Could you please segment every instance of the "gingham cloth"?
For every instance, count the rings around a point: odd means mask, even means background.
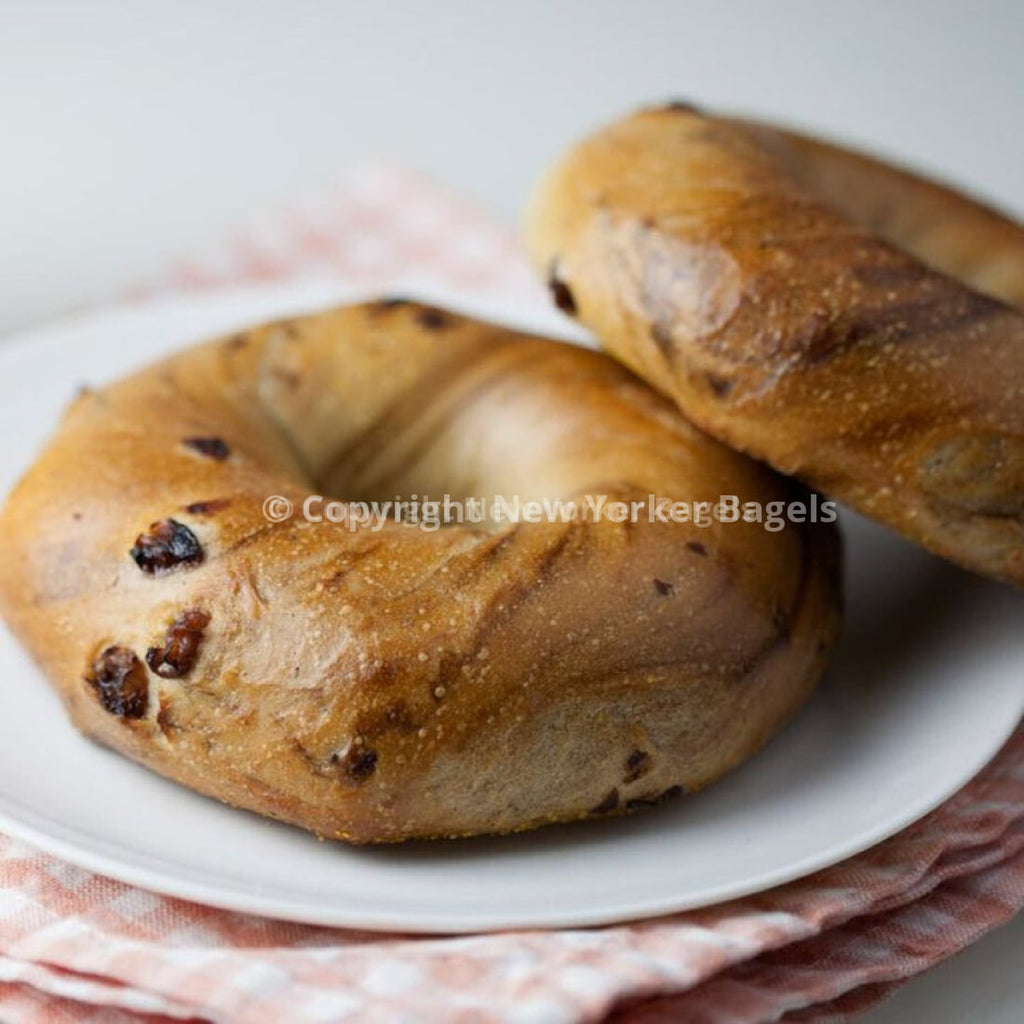
[[[256,1024],[356,1021],[539,1024],[610,1020],[625,1024],[746,1024],[771,1021],[839,1022],[875,1004],[903,981],[942,960],[1009,918],[1024,905],[1024,731],[1022,726],[995,760],[960,793],[925,819],[866,853],[805,879],[756,896],[694,912],[603,928],[437,938],[388,935],[300,926],[216,910],[148,893],[96,875],[0,835],[0,1019],[11,1024],[193,1020]],[[480,288],[523,294],[537,288],[511,233],[441,189],[403,172],[378,168],[351,176],[327,194],[278,212],[202,257],[177,263],[167,277],[136,291],[147,294],[313,275],[386,288],[391,280],[424,266],[469,294]]]

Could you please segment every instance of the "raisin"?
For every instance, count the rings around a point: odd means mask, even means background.
[[[187,674],[193,667],[197,660],[205,629],[210,620],[210,614],[199,609],[189,609],[182,613],[167,630],[164,647],[149,647],[146,656],[146,663],[153,672],[163,678],[179,678]]]
[[[160,698],[156,719],[157,726],[164,735],[169,737],[178,727],[172,715],[169,704],[163,695]]]
[[[227,443],[219,437],[191,437],[183,440],[182,445],[203,456],[219,461],[223,461],[229,458],[231,450]]]
[[[95,691],[103,708],[113,715],[124,718],[139,719],[146,715],[148,707],[148,682],[143,664],[131,649],[119,646],[107,646],[96,658],[90,670],[85,677],[86,681]]]
[[[694,114],[701,115],[703,112],[701,108],[689,101],[681,99],[674,99],[664,104],[661,109],[665,111]]]
[[[557,308],[568,315],[573,316],[577,313],[577,305],[573,294],[567,283],[558,276],[557,269],[553,264],[548,277],[548,286]]]
[[[351,780],[358,783],[366,781],[376,770],[378,758],[377,752],[371,748],[360,746],[350,746],[346,751],[333,753],[330,759],[332,763],[340,767],[346,776]]]
[[[634,782],[651,770],[651,754],[635,748],[626,759],[623,783],[629,783]]]
[[[185,511],[190,514],[197,515],[203,515],[212,514],[230,507],[231,501],[228,499],[212,499],[208,500],[195,502],[185,507]]]
[[[436,330],[445,328],[452,325],[452,320],[446,313],[439,309],[430,306],[421,308],[416,317],[419,324],[426,329],[431,330]]]
[[[708,385],[714,395],[721,398],[725,398],[730,394],[734,387],[734,381],[712,373],[707,373],[705,376]]]
[[[203,561],[204,555],[202,547],[193,532],[186,526],[171,518],[152,523],[148,532],[139,535],[130,551],[130,555],[142,571],[155,575],[163,574],[177,568],[197,565]]]

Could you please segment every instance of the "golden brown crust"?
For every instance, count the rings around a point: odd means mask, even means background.
[[[556,299],[595,331],[605,347],[677,402],[687,416],[709,433],[844,501],[949,559],[996,578],[1024,585],[1024,315],[1011,304],[1024,302],[1024,228],[964,196],[863,156],[778,129],[671,108],[644,111],[601,130],[568,153],[540,184],[528,212],[527,241],[538,268],[556,277]]]
[[[690,501],[731,493],[762,502],[799,497],[788,482],[700,434],[661,398],[608,357],[407,303],[381,302],[273,324],[194,348],[76,401],[40,459],[11,495],[0,519],[0,608],[62,695],[73,720],[85,733],[199,792],[336,837],[362,842],[511,830],[640,806],[664,794],[702,786],[754,751],[805,697],[821,672],[837,625],[836,542],[831,527],[792,527],[772,535],[756,524],[553,522],[444,527],[433,533],[393,521],[378,532],[293,518],[273,526],[262,515],[264,498],[278,493],[298,505],[309,492],[365,499],[415,494],[645,497],[649,492]]]

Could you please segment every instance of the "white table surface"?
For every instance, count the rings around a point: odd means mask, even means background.
[[[0,0],[0,336],[114,293],[273,203],[327,184],[343,169],[370,156],[394,159],[427,171],[511,221],[537,173],[572,137],[640,103],[675,97],[779,119],[869,146],[961,183],[1019,215],[1024,211],[1024,4],[1019,0],[865,0],[841,4],[818,0],[714,0],[710,2],[562,0],[390,2],[154,0]],[[1024,1017],[1024,919],[1019,919],[905,989],[884,1007],[859,1019],[867,1023],[1018,1024]]]

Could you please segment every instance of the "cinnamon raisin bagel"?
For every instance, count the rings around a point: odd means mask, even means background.
[[[692,421],[716,437],[850,504],[948,559],[998,579],[1024,585],[1024,282],[1024,228],[959,193],[862,155],[773,127],[703,114],[683,103],[640,112],[599,131],[565,155],[540,184],[528,212],[527,232],[533,260],[550,279],[558,303],[592,329],[608,350],[674,399]]]
[[[325,506],[304,502],[309,494],[364,500],[434,496],[580,500],[587,495],[646,504],[650,494],[691,502],[732,494],[751,502],[807,501],[806,492],[698,432],[665,400],[607,356],[396,299],[275,323],[196,347],[76,400],[46,450],[10,496],[0,520],[0,608],[59,692],[81,731],[174,780],[228,803],[359,843],[518,830],[550,822],[630,810],[706,784],[755,751],[809,692],[820,675],[837,627],[836,536],[829,525],[794,524],[774,533],[755,522],[698,524],[579,515],[453,523],[429,530],[409,521],[317,521]]]

